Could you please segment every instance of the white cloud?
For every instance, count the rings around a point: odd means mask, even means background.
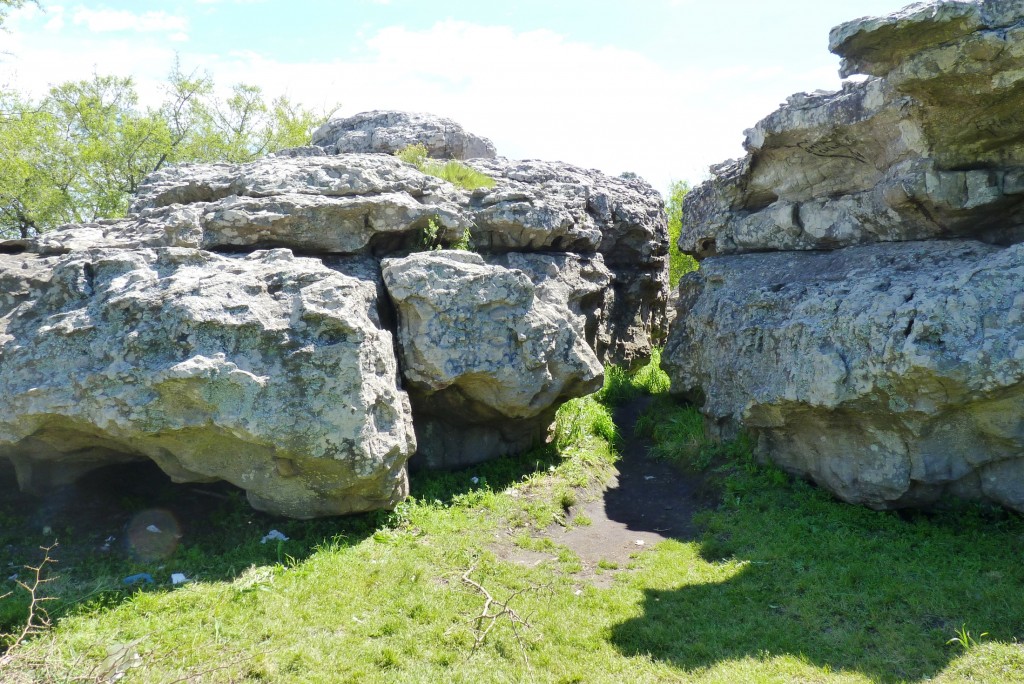
[[[83,7],[77,7],[72,20],[75,25],[83,25],[90,31],[96,33],[119,31],[130,31],[146,33],[157,32],[184,32],[188,26],[187,18],[172,15],[162,11],[151,11],[138,14],[125,10],[98,9],[94,10]]]
[[[446,20],[422,31],[393,26],[367,35],[350,56],[330,61],[287,63],[266,58],[257,52],[201,53],[193,47],[180,53],[183,69],[203,68],[224,88],[238,82],[257,83],[271,96],[283,94],[318,111],[340,102],[343,116],[375,108],[432,112],[451,117],[473,131],[492,138],[501,154],[516,158],[560,159],[614,174],[630,169],[664,190],[671,179],[700,180],[709,165],[741,154],[742,131],[770,112],[791,92],[839,84],[829,67],[815,66],[800,74],[769,65],[727,69],[671,69],[629,50],[569,41],[552,31],[517,32],[510,28]],[[134,76],[144,103],[157,104],[163,96],[162,85],[174,58],[174,50],[128,34],[116,41],[87,38],[62,42],[26,40],[10,51],[16,56],[17,81],[25,87],[89,76],[94,71]]]
[[[43,30],[49,33],[59,33],[64,27],[65,23],[64,19],[65,7],[57,5],[47,6],[46,13],[48,17],[47,22],[43,25]]]

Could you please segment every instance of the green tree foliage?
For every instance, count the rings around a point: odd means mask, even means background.
[[[683,213],[683,201],[690,188],[687,182],[681,181],[673,181],[670,185],[666,207],[670,245],[670,284],[674,289],[682,276],[698,269],[696,260],[680,251],[677,244],[681,233]]]
[[[172,162],[246,162],[285,147],[308,144],[311,130],[325,119],[283,97],[268,102],[258,86],[238,84],[227,98],[217,98],[210,77],[184,74],[176,64],[169,78],[164,103],[158,108],[142,108],[132,78],[98,75],[87,81],[68,82],[51,89],[47,96],[36,102],[14,91],[0,91],[0,236],[27,237],[67,223],[123,216],[139,184],[149,174]]]

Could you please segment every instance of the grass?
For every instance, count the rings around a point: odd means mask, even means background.
[[[442,179],[457,186],[470,191],[481,188],[491,188],[496,184],[494,179],[456,160],[441,161],[430,158],[427,148],[421,143],[405,147],[396,154],[401,160],[417,167],[422,173]]]
[[[313,522],[270,520],[233,497],[167,559],[149,562],[82,555],[74,567],[58,566],[56,628],[26,644],[0,681],[53,681],[89,670],[119,648],[140,656],[120,681],[295,682],[781,682],[1024,681],[1023,522],[1005,511],[961,504],[931,513],[891,514],[840,504],[821,491],[754,462],[744,444],[708,445],[679,426],[693,425],[692,410],[667,400],[661,372],[649,366],[634,374],[612,370],[598,396],[575,400],[558,412],[558,444],[461,472],[415,474],[413,497],[392,512]],[[576,555],[542,534],[583,488],[612,474],[616,433],[608,427],[611,405],[654,390],[657,415],[645,422],[664,458],[682,458],[692,469],[703,465],[719,491],[718,502],[698,515],[703,534],[698,540],[669,540],[633,558],[628,568],[600,567],[615,579],[604,589],[580,579]],[[484,606],[481,594],[461,580],[471,567],[473,579],[530,623],[526,629],[500,617],[479,648],[473,622]],[[165,583],[127,590],[111,580],[133,570],[163,575],[182,570],[197,581],[174,588]],[[2,548],[25,548],[36,541],[12,536],[32,511],[4,508]],[[498,553],[504,544],[544,551],[556,559],[533,567],[507,562]],[[258,543],[270,524],[292,538],[278,548]]]

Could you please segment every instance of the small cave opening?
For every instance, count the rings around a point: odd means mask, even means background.
[[[107,465],[90,471],[71,483],[52,487],[36,494],[19,491],[14,466],[6,459],[0,459],[0,520],[3,524],[0,542],[13,570],[39,560],[41,546],[57,545],[49,555],[59,563],[52,570],[59,575],[94,574],[100,566],[106,572],[130,577],[141,564],[160,564],[172,562],[193,546],[207,542],[216,521],[228,516],[245,516],[256,538],[267,532],[264,528],[271,517],[252,510],[246,501],[244,491],[226,482],[200,483],[176,483],[152,461],[143,460]]]

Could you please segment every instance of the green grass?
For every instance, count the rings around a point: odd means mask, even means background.
[[[494,179],[473,169],[467,165],[456,160],[440,161],[430,158],[427,148],[421,143],[401,149],[396,154],[401,160],[417,167],[421,172],[444,180],[467,190],[492,187],[496,184]]]
[[[707,476],[718,492],[714,504],[700,514],[701,538],[671,540],[639,555],[623,570],[606,561],[600,571],[616,572],[609,588],[597,588],[578,575],[582,567],[575,555],[539,533],[574,503],[577,491],[612,474],[615,434],[609,427],[610,406],[655,387],[657,413],[647,426],[667,458],[676,453],[683,427],[658,430],[693,412],[666,399],[660,371],[650,367],[633,374],[611,371],[603,391],[559,411],[559,445],[459,472],[415,474],[413,497],[393,512],[322,521],[278,521],[273,524],[292,538],[279,550],[257,543],[267,521],[235,499],[208,521],[208,533],[160,563],[112,567],[103,559],[59,569],[60,619],[54,630],[29,642],[0,676],[4,683],[86,672],[120,645],[141,657],[121,682],[170,682],[186,676],[209,682],[811,682],[1024,681],[1024,603],[1023,522],[1003,511],[961,504],[935,512],[898,515],[841,504],[819,490],[755,463],[744,444],[687,446],[691,468],[706,460]],[[80,592],[129,570],[159,572],[157,565],[184,571],[198,581],[175,589],[164,584],[132,591],[110,586],[82,599]],[[507,618],[498,619],[482,645],[475,649],[475,620],[483,608],[483,596],[461,579],[472,568],[471,578],[510,606],[531,625],[516,632]],[[502,560],[503,545],[543,551],[556,560],[529,567]],[[970,648],[949,641],[970,633]],[[3,510],[12,526],[22,512]]]

